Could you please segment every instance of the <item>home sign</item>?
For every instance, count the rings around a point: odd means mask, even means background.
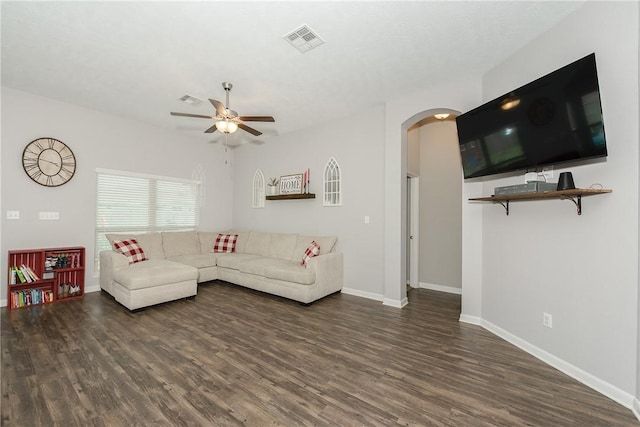
[[[293,175],[280,176],[280,195],[289,194],[302,194],[302,186],[303,174],[295,174]]]

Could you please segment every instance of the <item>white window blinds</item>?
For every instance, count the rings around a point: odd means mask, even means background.
[[[97,174],[97,195],[95,241],[95,263],[97,272],[100,251],[110,249],[110,244],[104,235],[113,233],[118,234],[135,234],[149,232],[191,230],[196,229],[199,223],[199,181],[98,169]]]

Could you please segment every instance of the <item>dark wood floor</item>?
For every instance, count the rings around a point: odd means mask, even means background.
[[[638,426],[632,412],[478,327],[459,323],[460,296],[418,289],[409,293],[410,304],[402,310],[386,307],[377,302],[348,295],[335,294],[305,308],[297,303],[221,282],[200,285],[197,298],[157,306],[132,314],[105,293],[91,293],[81,300],[12,311],[2,310],[2,426],[264,426],[268,425],[409,426]]]

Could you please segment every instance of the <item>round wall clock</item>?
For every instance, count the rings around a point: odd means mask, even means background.
[[[53,138],[39,138],[27,144],[23,152],[22,161],[24,170],[32,180],[41,185],[49,187],[54,187],[62,185],[69,181],[74,175],[76,168],[76,160],[73,152],[65,143]]]

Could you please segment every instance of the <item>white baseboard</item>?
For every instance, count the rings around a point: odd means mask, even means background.
[[[85,293],[99,292],[101,289],[99,284],[91,286],[89,286],[85,287]]]
[[[636,412],[634,405],[637,401],[634,396],[597,377],[545,351],[491,323],[481,318],[480,325],[491,332],[562,372],[629,409],[633,409],[637,418],[640,411]],[[640,409],[640,405],[636,408]]]
[[[462,293],[462,289],[460,288],[453,287],[434,284],[427,283],[423,282],[419,282],[419,288],[427,289],[437,291],[455,294],[461,295]]]
[[[640,421],[640,401],[636,398],[634,398],[633,402],[632,411],[636,418]]]
[[[384,295],[367,292],[351,288],[346,288],[342,287],[341,293],[365,298],[377,301],[383,301],[384,299]]]
[[[482,326],[482,319],[478,317],[474,316],[464,315],[466,314],[461,314],[458,321],[462,322],[479,326]]]
[[[0,307],[6,307],[7,305],[7,299],[4,299],[0,300]]]
[[[408,303],[408,298],[406,297],[401,300],[397,300],[386,298],[383,299],[383,305],[389,306],[397,308],[401,308],[405,307]]]

